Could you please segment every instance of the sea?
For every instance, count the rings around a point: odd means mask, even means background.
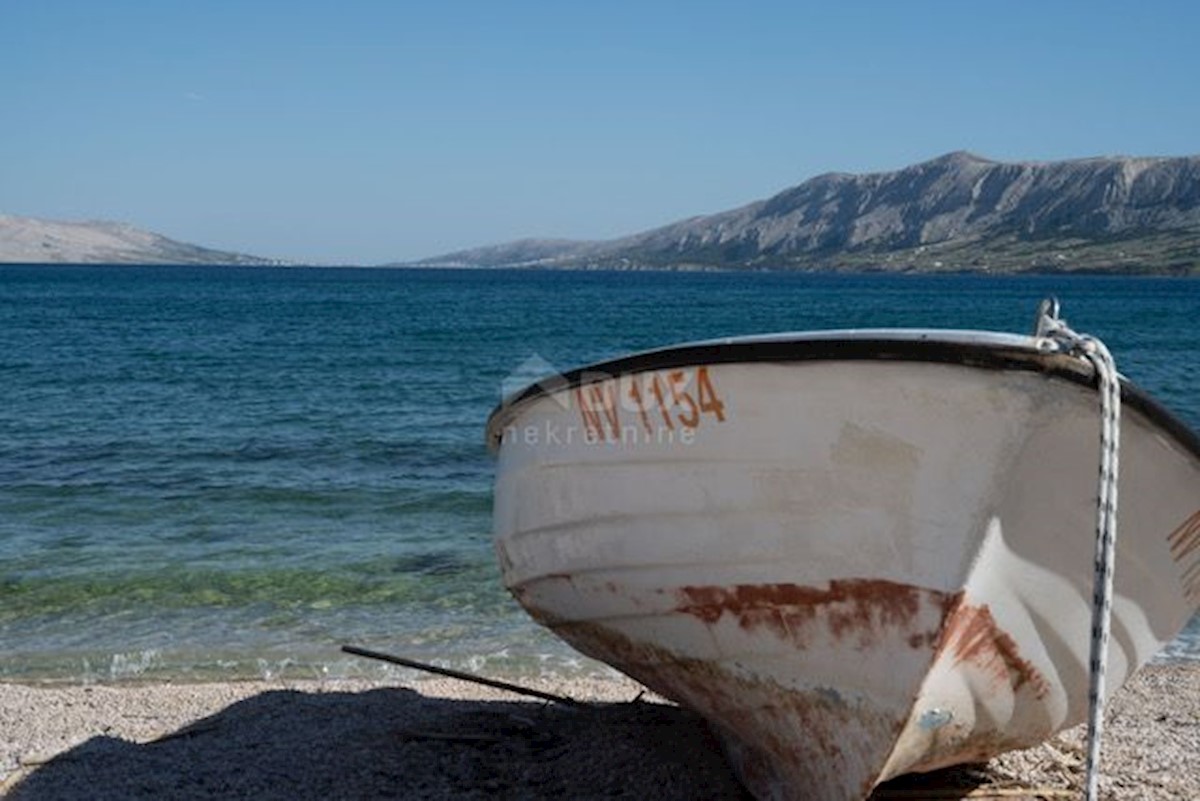
[[[502,587],[490,537],[494,463],[484,444],[484,421],[503,395],[545,372],[684,341],[775,331],[894,326],[1030,331],[1039,300],[1056,295],[1071,326],[1105,340],[1122,371],[1194,427],[1200,427],[1200,280],[1105,276],[826,275],[767,272],[647,272],[0,265],[0,680],[46,682],[376,677],[393,668],[339,651],[344,643],[492,676],[604,674],[609,669],[578,655],[528,619]],[[1200,627],[1195,620],[1159,659],[1200,660]]]

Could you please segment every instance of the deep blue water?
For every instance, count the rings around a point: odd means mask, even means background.
[[[800,329],[894,326],[977,328],[1027,332],[1039,299],[1055,293],[1072,327],[1104,338],[1122,370],[1194,426],[1200,426],[1200,281],[1088,277],[830,276],[767,274],[0,266],[0,679],[347,675],[375,669],[337,653],[342,642],[499,673],[590,670],[527,619],[501,587],[490,544],[491,461],[483,445],[483,424],[512,373],[534,356],[562,369],[644,348],[720,336]],[[1196,632],[1172,647],[1172,656],[1200,657]]]

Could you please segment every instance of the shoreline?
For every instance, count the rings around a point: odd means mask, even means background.
[[[135,799],[159,797],[289,799],[400,797],[430,799],[488,797],[747,798],[724,762],[717,741],[695,715],[651,696],[640,696],[642,686],[625,678],[529,679],[521,684],[545,692],[606,705],[579,710],[453,679],[371,679],[72,685],[0,684],[0,795],[16,800],[110,797]],[[1200,664],[1148,665],[1109,700],[1102,757],[1102,798],[1114,799],[1200,798],[1200,766],[1192,758],[1200,747]],[[883,785],[874,798],[913,798],[913,789],[991,787],[1031,790],[1030,797],[1059,798],[1082,786],[1085,730],[1079,725],[1032,749],[1003,755],[984,766],[962,767]]]

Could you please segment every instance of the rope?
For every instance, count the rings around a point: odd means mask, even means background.
[[[1089,671],[1089,696],[1085,798],[1089,801],[1097,800],[1100,769],[1100,748],[1103,726],[1106,667],[1110,635],[1117,518],[1121,397],[1119,376],[1111,352],[1098,338],[1074,332],[1058,315],[1058,301],[1051,299],[1042,302],[1036,329],[1036,335],[1049,337],[1064,346],[1066,350],[1089,361],[1094,368],[1100,396],[1101,418],[1100,455]]]

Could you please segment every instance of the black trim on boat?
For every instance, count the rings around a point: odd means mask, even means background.
[[[548,377],[508,397],[490,413],[487,426],[489,443],[495,439],[494,427],[499,417],[534,399],[606,379],[641,372],[704,365],[738,363],[880,360],[954,364],[987,369],[1036,371],[1092,388],[1096,383],[1093,367],[1085,360],[1052,348],[1043,350],[1035,347],[1036,339],[981,333],[940,339],[934,331],[893,336],[836,336],[832,335],[750,338],[698,343],[639,353],[581,367]],[[1143,389],[1125,379],[1121,379],[1122,402],[1134,408],[1200,459],[1200,435]]]

